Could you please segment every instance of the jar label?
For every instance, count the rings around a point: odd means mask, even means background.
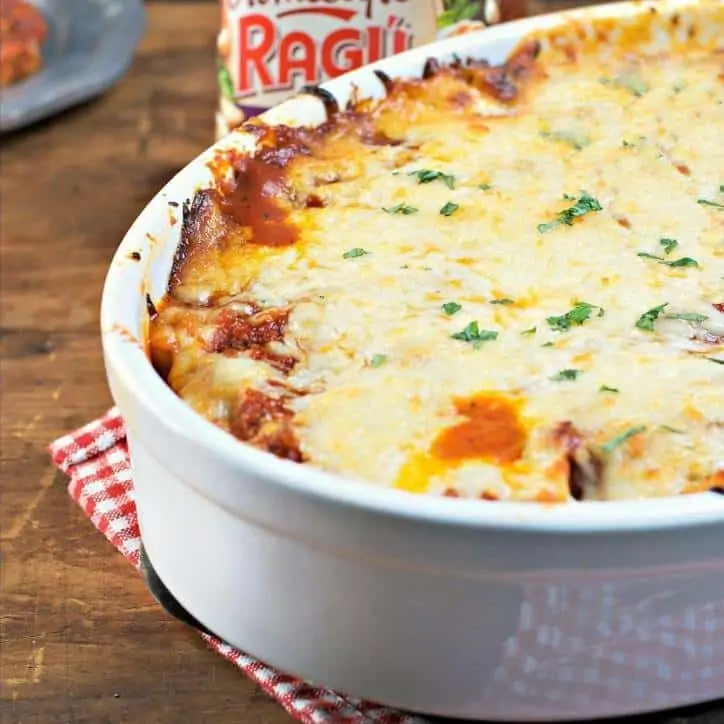
[[[478,29],[484,25],[484,14],[489,14],[489,4],[496,1],[462,0],[222,0],[222,24],[217,43],[219,60],[218,77],[221,99],[217,122],[217,137],[223,136],[247,117],[263,111],[283,101],[305,85],[316,84],[343,74],[360,66],[432,41],[438,36]]]

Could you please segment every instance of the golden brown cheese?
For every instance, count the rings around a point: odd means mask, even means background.
[[[421,80],[382,79],[387,97],[342,110],[322,91],[330,119],[318,128],[246,126],[258,138],[255,156],[229,152],[218,158],[219,182],[186,203],[182,235],[167,294],[150,326],[153,362],[172,388],[198,412],[244,441],[283,457],[379,485],[457,497],[551,501],[639,498],[699,492],[724,482],[724,8],[713,2],[701,18],[646,16],[624,25],[604,21],[585,27],[571,23],[540,37],[527,39],[497,68],[477,60],[427,63]]]

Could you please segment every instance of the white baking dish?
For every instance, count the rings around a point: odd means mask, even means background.
[[[721,697],[724,670],[724,498],[711,493],[648,501],[561,505],[487,504],[420,496],[373,487],[279,459],[238,442],[188,409],[156,374],[145,355],[146,296],[162,297],[179,235],[180,204],[212,179],[206,165],[213,148],[191,163],[154,198],[124,238],[109,271],[102,304],[103,345],[111,391],[127,422],[141,531],[148,555],[162,581],[193,616],[227,641],[285,671],[354,695],[418,712],[474,719],[540,720],[602,717],[677,706]],[[522,34],[576,19],[584,24],[593,17],[629,18],[652,10],[646,3],[622,3],[521,21],[435,44],[376,64],[390,75],[418,75],[427,56],[471,55],[501,61]],[[267,113],[267,122],[319,122],[325,117],[320,101],[305,95]],[[343,101],[354,83],[362,96],[384,92],[378,79],[366,68],[326,84]],[[679,12],[684,33],[699,9],[719,1],[657,0],[655,22]],[[220,143],[252,146],[251,138],[239,133]],[[709,21],[700,31],[724,34]]]

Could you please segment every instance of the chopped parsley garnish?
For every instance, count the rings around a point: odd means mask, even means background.
[[[571,381],[576,380],[581,373],[581,371],[576,369],[563,369],[558,372],[550,378],[553,381]]]
[[[625,148],[631,148],[635,147],[635,144],[624,139],[622,142],[622,147]]]
[[[618,74],[613,78],[603,77],[598,80],[604,85],[620,88],[628,91],[637,97],[641,97],[647,92],[648,88],[646,83],[638,70],[631,69]]]
[[[447,302],[442,305],[442,309],[447,316],[452,316],[461,310],[462,306],[455,302]]]
[[[418,212],[418,209],[409,205],[405,203],[401,203],[391,207],[387,208],[383,206],[383,211],[391,214],[395,214],[410,215]]]
[[[701,323],[707,320],[708,316],[703,314],[695,313],[672,313],[670,314],[666,314],[665,318],[669,319],[680,320],[695,323]]]
[[[445,205],[441,208],[439,213],[444,216],[448,217],[455,213],[459,209],[459,205],[453,202],[448,201]]]
[[[674,260],[667,260],[662,257],[643,252],[640,252],[636,255],[642,258],[649,259],[661,264],[674,268],[687,267],[698,267],[699,265],[697,261],[689,257],[684,257]]]
[[[678,245],[678,241],[674,239],[670,238],[661,238],[658,243],[663,247],[665,255],[669,255]]]
[[[533,335],[537,332],[537,328],[538,327],[534,326],[529,328],[522,331],[520,335]]]
[[[370,254],[370,252],[362,248],[357,247],[349,250],[343,254],[343,259],[350,259],[359,257]]]
[[[490,301],[490,304],[503,305],[507,305],[514,304],[514,300],[510,298],[501,298],[499,299],[494,299]]]
[[[670,426],[668,425],[661,425],[662,429],[673,434],[684,434],[684,431]]]
[[[554,346],[554,343],[551,341],[549,341],[541,345],[542,348],[549,348]]]
[[[581,150],[586,146],[590,144],[590,139],[584,133],[575,131],[556,131],[552,132],[540,132],[541,137],[550,139],[566,143],[576,150]]]
[[[425,184],[430,183],[436,180],[442,180],[451,190],[455,188],[455,180],[453,175],[449,175],[436,170],[426,169],[422,169],[420,170],[412,171],[407,175],[416,176],[419,184]]]
[[[557,214],[555,220],[537,225],[538,233],[545,233],[562,224],[572,226],[575,219],[583,216],[591,212],[599,211],[603,208],[597,199],[584,192],[577,199],[575,204]],[[576,198],[569,195],[564,195],[564,199],[571,200]]]
[[[547,323],[553,330],[562,332],[570,330],[574,326],[580,326],[590,319],[595,310],[598,310],[597,316],[602,317],[605,313],[603,308],[586,302],[580,302],[575,304],[572,310],[560,316],[551,316],[546,319]]]
[[[704,358],[706,359],[717,364],[724,365],[724,359],[708,356]]]
[[[371,367],[376,368],[380,367],[387,362],[389,356],[382,354],[376,354],[371,358],[370,363]]]
[[[605,385],[601,385],[600,389],[599,387],[599,392],[615,393],[619,393],[621,391],[617,388],[612,387]]]
[[[483,190],[488,190],[492,188],[491,184],[487,183],[482,183],[477,186],[478,189]]]
[[[640,316],[635,325],[638,328],[645,331],[654,331],[654,326],[656,321],[668,305],[668,303],[662,304],[649,310]]]
[[[493,330],[480,329],[477,321],[472,321],[460,332],[451,335],[452,339],[463,341],[471,343],[476,350],[485,342],[498,339],[498,332]]]
[[[708,206],[720,209],[724,209],[724,203],[720,203],[713,201],[701,198],[697,199],[697,203],[701,205]]]
[[[640,434],[646,430],[646,426],[636,426],[630,428],[624,432],[605,443],[600,447],[605,453],[610,453],[617,448],[636,435]]]

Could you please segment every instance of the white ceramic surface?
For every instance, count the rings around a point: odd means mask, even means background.
[[[674,499],[550,506],[531,504],[478,504],[380,489],[276,458],[242,444],[193,413],[156,375],[145,355],[146,295],[162,297],[179,235],[181,208],[174,207],[212,180],[205,164],[214,152],[210,149],[175,177],[146,208],[122,242],[109,271],[102,304],[103,344],[110,389],[127,422],[141,532],[148,556],[165,585],[192,615],[228,642],[285,671],[351,694],[413,711],[472,719],[535,720],[592,718],[667,708],[721,697],[724,670],[724,497],[708,493]],[[377,63],[390,75],[418,75],[428,56],[472,55],[500,62],[523,33],[573,17],[629,16],[650,10],[645,3],[613,5],[516,22],[432,45]],[[321,103],[310,96],[292,100],[265,115],[268,122],[319,122],[325,117]],[[343,101],[354,83],[364,95],[383,93],[382,85],[367,68],[325,85]],[[680,12],[685,26],[696,0],[656,0],[659,13]],[[253,143],[249,137],[234,133],[219,145]]]

